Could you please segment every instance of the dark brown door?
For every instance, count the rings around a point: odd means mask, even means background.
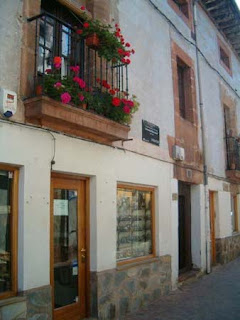
[[[215,195],[214,192],[210,191],[209,194],[209,203],[210,223],[211,249],[211,261],[212,265],[216,264],[216,248],[215,231],[215,198],[214,200]]]
[[[186,184],[182,182],[179,182],[179,272],[185,272],[191,269],[192,265],[191,252],[191,200],[190,185]]]
[[[86,180],[59,177],[52,177],[51,194],[51,283],[53,290],[53,309],[54,320],[78,320],[86,317],[86,281],[87,277],[86,256]]]

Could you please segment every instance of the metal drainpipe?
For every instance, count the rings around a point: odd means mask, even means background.
[[[211,272],[211,259],[210,250],[211,246],[210,227],[209,203],[208,175],[206,160],[206,148],[205,125],[203,107],[202,89],[201,82],[201,78],[200,65],[198,48],[197,25],[197,2],[200,0],[193,0],[193,14],[194,28],[196,48],[196,59],[197,67],[198,89],[199,96],[200,116],[201,131],[202,145],[203,165],[204,173],[203,171],[204,185],[204,199],[205,217],[205,221],[206,243],[206,272],[209,273]]]

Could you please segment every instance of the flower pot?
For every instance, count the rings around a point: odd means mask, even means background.
[[[86,41],[86,45],[91,48],[96,49],[99,47],[100,43],[100,41],[98,35],[95,33],[92,34],[88,36],[87,35]]]
[[[42,85],[37,85],[36,88],[36,94],[37,96],[42,95],[43,91]]]
[[[236,168],[236,164],[235,163],[231,163],[231,170],[235,170]]]

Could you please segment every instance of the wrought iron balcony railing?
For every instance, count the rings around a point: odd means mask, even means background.
[[[78,26],[73,26],[49,13],[43,13],[28,19],[28,22],[34,24],[35,34],[35,71],[34,88],[41,86],[43,95],[44,93],[45,76],[46,78],[48,69],[53,69],[53,62],[55,56],[61,57],[62,62],[61,67],[61,75],[62,77],[70,75],[70,66],[79,66],[79,77],[85,81],[87,88],[91,88],[91,92],[95,93],[101,91],[106,92],[109,88],[98,85],[104,81],[114,88],[120,96],[122,91],[128,97],[128,70],[127,65],[118,62],[108,61],[103,58],[98,57],[97,50],[91,48],[86,45],[86,41],[76,32],[77,28],[81,24],[80,20]]]
[[[240,138],[232,137],[226,137],[226,142],[227,160],[227,170],[240,170]]]

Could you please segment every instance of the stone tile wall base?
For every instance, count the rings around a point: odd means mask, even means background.
[[[171,289],[171,256],[164,256],[151,262],[119,270],[110,270],[98,273],[91,273],[91,282],[92,312],[92,316],[102,320],[124,319],[125,314],[134,312],[147,305],[161,296],[168,294]]]
[[[51,286],[43,286],[45,287],[36,288],[25,292],[22,294],[26,297],[27,305],[27,320],[52,320],[52,305]]]
[[[225,264],[235,259],[239,256],[240,256],[240,234],[237,234],[230,237],[220,239],[216,239],[216,259],[217,263]]]

